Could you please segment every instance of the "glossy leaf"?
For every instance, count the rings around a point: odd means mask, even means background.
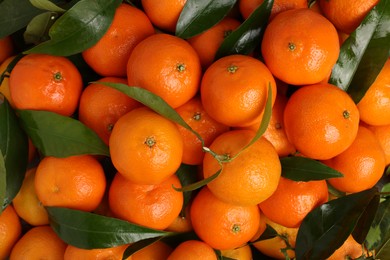
[[[127,85],[119,83],[99,82],[99,83],[116,89],[145,105],[159,114],[180,125],[195,134],[204,146],[204,142],[201,136],[188,125],[173,108],[168,105],[162,98],[155,94],[145,89],[138,87],[130,87]]]
[[[390,50],[390,1],[386,0],[382,0],[373,8],[365,18],[359,27],[353,32],[350,35],[341,47],[340,54],[337,62],[333,69],[329,82],[348,92],[357,104],[364,95],[366,91],[374,81],[389,56]]]
[[[389,233],[390,227],[390,199],[386,199],[385,201],[381,202],[376,213],[375,217],[373,221],[370,229],[366,237],[366,245],[369,250],[376,250],[376,252],[380,251],[384,246],[385,248],[386,242],[390,247],[390,231]]]
[[[30,0],[30,3],[37,8],[40,9],[48,11],[57,12],[65,12],[66,10],[58,6],[52,2],[48,0]]]
[[[274,1],[275,0],[265,0],[260,6],[256,8],[252,14],[235,30],[228,35],[224,40],[218,50],[216,54],[216,59],[229,55],[234,54],[248,54],[252,52],[260,43],[266,27],[268,23],[268,21]]]
[[[48,30],[52,25],[57,17],[57,14],[52,12],[47,12],[40,14],[33,18],[27,26],[23,36],[26,44],[38,44],[47,40],[48,40],[47,30],[48,32]]]
[[[282,167],[282,176],[289,179],[296,181],[303,181],[322,180],[332,178],[343,177],[343,174],[320,162],[309,158],[296,156],[292,157],[285,157],[280,159]]]
[[[171,233],[139,226],[123,220],[99,215],[83,211],[56,207],[46,207],[49,214],[50,224],[61,239],[67,243],[77,247],[87,249],[112,247],[136,242],[145,239],[159,237],[167,235]]]
[[[135,253],[152,244],[160,240],[161,240],[162,237],[160,236],[158,237],[154,237],[141,240],[134,243],[128,246],[125,251],[122,257],[123,260],[127,259]]]
[[[15,32],[25,27],[29,23],[32,18],[41,13],[45,11],[38,9],[31,4],[29,0],[5,0],[0,3],[0,39]]]
[[[210,28],[216,24],[224,18],[229,12],[235,4],[237,0],[221,0],[217,1],[213,0],[187,0],[181,13],[178,20],[176,27],[176,36],[186,39],[194,36],[201,33],[206,30]]]
[[[79,121],[75,119],[57,114],[52,112],[44,111],[20,110],[18,111],[23,127],[31,139],[36,148],[42,152],[46,156],[65,157],[84,154],[101,155],[109,156],[109,150],[107,146],[98,136],[98,135]]]
[[[27,167],[28,161],[28,138],[20,126],[16,115],[10,106],[8,101],[4,98],[4,102],[0,106],[0,118],[1,122],[0,127],[0,149],[4,162],[6,181],[6,189],[5,196],[0,205],[4,207],[11,203],[12,199],[16,196],[22,184]]]
[[[6,180],[6,171],[4,158],[2,153],[0,149],[0,202],[4,202],[6,197],[6,187],[7,189]],[[1,204],[0,211],[0,215],[3,209],[2,205]]]
[[[376,188],[372,188],[361,192],[355,193],[329,201],[311,211],[304,219],[300,226],[297,237],[295,249],[297,259],[325,259],[331,255],[337,248],[341,246],[350,234],[352,233],[359,221],[359,220],[371,203],[376,203],[378,192]]]
[[[51,27],[49,32],[50,40],[49,40],[38,45],[25,52],[28,53],[41,53],[64,56],[68,56],[79,53],[92,46],[101,38],[110,26],[116,9],[122,2],[121,0],[81,0],[61,16]]]

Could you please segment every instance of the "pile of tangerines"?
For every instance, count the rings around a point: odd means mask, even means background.
[[[109,29],[95,45],[81,52],[83,60],[99,77],[95,82],[83,82],[81,71],[66,57],[37,53],[24,55],[14,65],[1,84],[1,94],[15,110],[42,110],[77,119],[95,132],[109,148],[109,159],[116,174],[110,177],[102,163],[107,157],[87,154],[64,157],[44,156],[29,139],[30,165],[18,194],[0,215],[0,259],[121,259],[128,244],[111,248],[83,249],[66,243],[53,230],[45,207],[52,206],[69,208],[121,219],[149,228],[174,232],[193,232],[197,237],[182,241],[174,246],[158,241],[133,254],[130,259],[252,259],[254,250],[275,259],[295,258],[294,246],[300,225],[307,213],[336,197],[329,195],[328,185],[347,194],[363,191],[377,185],[390,161],[390,107],[389,103],[390,65],[389,59],[372,85],[357,105],[345,91],[327,82],[339,56],[340,45],[379,1],[336,1],[320,0],[309,7],[307,0],[275,0],[269,21],[258,49],[249,55],[235,54],[215,59],[215,55],[225,36],[235,30],[261,4],[262,0],[239,0],[234,11],[211,28],[189,39],[181,39],[173,33],[186,0],[164,1],[141,0],[138,7],[124,2],[118,6]],[[294,181],[282,176],[281,158],[297,156],[312,159],[342,173],[343,177],[309,181]],[[138,87],[162,99],[192,130],[154,110],[153,103],[143,104],[111,86]],[[328,259],[356,258],[370,254],[351,236]],[[12,36],[0,39],[0,69],[2,74],[17,55]],[[192,190],[189,202],[184,197],[186,189],[176,173],[184,164],[195,168],[195,183],[204,183]],[[259,239],[268,225],[279,234],[270,239]],[[264,128],[262,136],[256,136]]]

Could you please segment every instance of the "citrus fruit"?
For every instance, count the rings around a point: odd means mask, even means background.
[[[128,61],[127,70],[128,84],[131,86],[138,86],[150,91],[159,96],[173,108],[181,106],[193,97],[198,91],[201,74],[201,67],[199,58],[196,52],[188,42],[178,37],[167,34],[155,34],[141,41],[134,49]]]
[[[325,180],[317,181],[309,181],[305,182],[301,181],[295,181],[282,177],[281,177],[276,191],[267,199],[259,204],[262,213],[270,220],[280,225],[290,228],[297,228],[301,223],[307,214],[317,207],[328,201],[328,188]]]
[[[14,105],[11,96],[9,86],[9,73],[6,73],[4,78],[0,85],[0,94],[1,94],[5,97],[12,107],[14,107]],[[5,71],[7,68],[7,67],[15,57],[16,56],[11,56],[3,61],[0,66],[0,75],[2,75]],[[0,100],[2,100],[4,98],[0,95]]]
[[[319,4],[323,13],[335,26],[338,29],[345,33],[349,34],[353,32],[360,24],[364,18],[368,13],[380,0],[345,0],[341,1],[327,0],[318,0]]]
[[[183,205],[183,194],[175,190],[173,187],[181,188],[180,181],[176,175],[173,175],[159,184],[137,184],[132,182],[119,173],[117,173],[114,178],[110,186],[109,193],[109,206],[115,216],[137,224],[161,230],[166,228],[178,217]]]
[[[363,255],[365,255],[362,245],[357,242],[356,241],[352,236],[353,235],[349,235],[349,236],[343,244],[343,245],[336,250],[327,260],[351,259],[357,259]]]
[[[256,233],[258,229],[260,221],[260,212],[258,206],[239,206],[221,201],[211,193],[211,192],[206,185],[197,194],[193,200],[190,213],[193,226],[195,233],[205,242],[215,249],[222,250],[233,249],[243,245],[249,241]]]
[[[124,252],[128,246],[128,245],[115,246],[115,247],[100,249],[86,249],[78,248],[74,246],[70,245],[69,244],[66,248],[64,255],[64,260],[73,260],[77,259],[90,260],[122,260],[122,257]]]
[[[287,103],[284,112],[284,125],[287,136],[290,142],[296,147],[297,151],[310,158],[323,160],[331,158],[346,150],[352,143],[356,136],[359,123],[359,112],[355,104],[348,94],[335,86],[327,83],[305,86],[300,88],[292,94]]]
[[[252,260],[253,258],[251,249],[249,245],[245,245],[234,249],[226,250],[221,250],[221,255],[224,257],[239,260]]]
[[[8,205],[0,214],[0,259],[6,259],[11,252],[12,248],[19,238],[22,232],[22,227],[19,218],[12,205]]]
[[[216,61],[208,67],[202,78],[200,91],[202,103],[206,112],[217,121],[226,125],[239,127],[254,124],[261,121],[268,94],[268,87],[271,86],[272,90],[272,105],[276,97],[276,83],[271,73],[265,65],[260,61],[254,58],[243,55],[230,55],[222,58]]]
[[[116,169],[125,177],[135,183],[144,184],[155,184],[160,183],[175,173],[181,164],[183,151],[183,141],[179,131],[174,123],[146,107],[141,107],[132,110],[120,118],[116,123],[111,134],[109,142],[110,152],[112,161]]]
[[[175,32],[176,28],[176,24],[179,18],[181,12],[187,0],[163,0],[159,1],[149,0],[141,0],[142,6],[146,13],[149,18],[154,25],[159,28],[171,32]]]
[[[14,246],[11,252],[9,260],[32,259],[40,259],[57,260],[63,259],[64,253],[67,245],[57,235],[50,226],[44,225],[46,226],[41,226],[33,227],[22,236],[17,242]]]
[[[380,143],[385,155],[386,166],[388,166],[390,163],[390,125],[376,126],[374,126],[366,125],[367,128],[373,132]]]
[[[45,157],[40,161],[35,174],[35,190],[38,198],[44,206],[53,206],[64,207],[87,211],[92,211],[98,206],[102,199],[106,186],[106,178],[101,164],[93,157],[89,155],[80,155],[78,156],[72,156],[64,158],[49,157]]]
[[[370,125],[385,125],[390,124],[390,92],[389,88],[390,82],[390,57],[386,62],[378,75],[363,97],[359,102],[357,106],[359,110],[361,120],[366,123]]]
[[[362,191],[373,187],[383,175],[385,168],[385,154],[378,139],[376,137],[373,132],[362,126],[360,126],[356,137],[352,144],[345,151],[331,159],[323,162],[326,164],[342,173],[344,177],[328,179],[329,183],[338,190],[349,193]]]
[[[133,260],[166,260],[172,251],[171,247],[165,243],[160,241],[157,241],[143,248],[132,255],[130,259]]]
[[[256,205],[269,197],[276,190],[281,174],[281,166],[278,155],[275,149],[269,141],[262,137],[243,151],[236,157],[235,156],[255,137],[255,132],[250,130],[233,130],[222,134],[215,139],[209,148],[221,157],[227,161],[222,161],[222,170],[219,176],[215,179],[207,184],[211,192],[222,201],[239,205]],[[203,169],[204,178],[208,178],[217,172],[221,167],[220,163],[209,153],[204,156]]]
[[[215,252],[212,247],[204,242],[197,240],[186,240],[188,241],[181,242],[172,252],[168,257],[167,260],[179,260],[183,259],[194,260],[202,259],[207,260],[217,260],[217,257]]]
[[[307,8],[308,6],[308,1],[306,0],[274,0],[271,11],[270,18],[271,19],[277,14],[287,10],[294,9],[303,8]],[[259,7],[265,1],[261,0],[240,0],[239,3],[239,8],[240,12],[244,19],[247,19],[255,9]]]
[[[216,121],[207,114],[202,105],[200,98],[197,96],[176,109],[176,111],[192,129],[200,135],[203,140],[204,146],[209,146],[214,139],[219,135],[229,130],[229,127]],[[192,132],[178,124],[178,128],[183,139],[183,153],[182,162],[191,165],[198,165],[202,163],[204,155],[204,153],[201,140]]]
[[[0,39],[0,64],[3,62],[8,58],[13,55],[14,49],[13,43],[11,37],[9,36],[7,36]]]
[[[340,48],[339,45],[339,38],[336,30],[332,23],[328,21],[325,17],[307,8],[299,8],[285,11],[276,16],[266,27],[261,45],[261,52],[264,59],[265,63],[274,76],[287,83],[294,85],[305,85],[318,83],[329,75],[338,58]]]
[[[71,61],[64,57],[42,54],[28,54],[19,60],[11,72],[9,80],[9,85],[11,97],[16,108],[21,109],[44,110],[54,112],[65,116],[69,116],[73,114],[77,108],[82,89],[82,79],[79,71]]]
[[[14,208],[18,215],[20,217],[29,224],[33,226],[44,225],[49,225],[49,220],[48,213],[38,198],[35,191],[35,183],[34,185],[36,169],[35,167],[27,170],[26,174],[23,181],[22,185],[19,191],[13,200],[13,204]]]
[[[97,133],[100,138],[107,144],[109,143],[109,138],[114,125],[119,118],[134,108],[142,105],[125,94],[113,88],[97,83],[99,82],[120,83],[127,84],[127,80],[125,79],[114,77],[105,77],[87,86],[83,91],[81,95],[78,112],[79,120]]]
[[[95,45],[83,51],[82,55],[87,64],[99,74],[102,76],[109,76],[122,77],[126,76],[126,66],[130,55],[135,46],[141,41],[154,33],[154,29],[149,19],[144,12],[139,9],[128,4],[123,3],[116,9],[114,17],[110,26],[106,32]]]
[[[215,25],[209,29],[195,36],[188,39],[188,41],[198,54],[199,56],[202,67],[205,70],[214,62],[217,51],[225,38],[233,31],[239,27],[241,23],[237,20],[229,17],[226,17]]]

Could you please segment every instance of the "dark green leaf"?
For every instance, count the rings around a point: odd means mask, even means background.
[[[6,171],[4,158],[2,153],[0,149],[0,202],[4,202],[6,197],[6,187],[7,189],[6,180]],[[3,210],[3,208],[1,204],[0,211],[0,215]]]
[[[30,3],[37,8],[40,9],[47,11],[58,12],[65,12],[66,10],[58,6],[52,2],[48,0],[30,0]]]
[[[381,202],[376,213],[374,220],[368,233],[366,237],[366,245],[369,250],[376,250],[376,252],[380,251],[382,247],[384,247],[386,243],[390,244],[390,231],[389,233],[390,225],[390,199],[388,199],[382,202]]]
[[[266,27],[268,23],[268,21],[274,1],[272,0],[265,0],[240,26],[226,37],[219,48],[216,54],[216,59],[229,55],[234,54],[249,54],[258,46],[260,42]]]
[[[344,176],[339,172],[318,161],[308,158],[295,156],[293,157],[285,157],[280,159],[282,167],[282,176],[289,179],[296,181],[304,181],[321,180],[338,177]]]
[[[5,0],[0,3],[0,39],[15,32],[25,27],[30,21],[33,17],[45,11],[36,8],[31,4],[29,0]]]
[[[390,239],[389,239],[385,241],[383,245],[378,251],[376,257],[376,259],[387,259],[390,255]]]
[[[4,102],[0,105],[0,117],[1,121],[0,128],[0,149],[4,161],[6,180],[6,192],[4,200],[0,201],[0,206],[4,207],[11,203],[12,199],[16,196],[22,184],[27,167],[28,161],[28,138],[20,126],[16,115],[10,106],[8,101],[4,98]]]
[[[0,76],[0,84],[2,83],[4,78],[7,77],[9,77],[11,71],[16,64],[24,55],[23,54],[19,54],[14,58],[13,59],[10,63],[9,63],[7,67]]]
[[[329,82],[348,92],[357,104],[364,95],[366,91],[374,81],[389,56],[390,48],[390,1],[386,0],[382,0],[373,8],[365,18],[359,27],[353,32],[350,35],[341,47],[340,54],[337,62],[333,69]]]
[[[56,13],[50,12],[45,12],[34,17],[27,26],[23,36],[26,44],[38,44],[49,39],[47,34],[50,27],[51,27],[58,15]]]
[[[173,108],[168,105],[162,98],[155,94],[145,89],[138,87],[131,87],[127,85],[118,83],[103,82],[99,82],[99,84],[103,84],[116,89],[145,105],[159,114],[180,125],[195,134],[202,143],[204,147],[204,142],[201,136],[188,125]]]
[[[122,257],[123,260],[127,259],[132,255],[140,250],[141,250],[146,247],[149,246],[158,241],[161,240],[162,237],[160,236],[158,237],[154,237],[141,240],[134,243],[128,246],[125,251]]]
[[[380,200],[380,195],[376,194],[372,199],[371,201],[364,210],[359,219],[352,233],[353,238],[360,244],[364,242],[367,235],[369,231],[377,212]]]
[[[31,139],[36,148],[42,152],[45,156],[66,157],[74,155],[88,154],[109,156],[109,150],[107,146],[98,136],[98,135],[79,121],[75,119],[57,114],[52,112],[45,111],[19,110],[19,114],[23,127]]]
[[[174,187],[174,189],[178,191],[183,192],[193,191],[198,189],[206,185],[210,182],[217,178],[220,174],[222,172],[222,168],[215,173],[209,177],[200,181],[193,183],[189,185],[185,186],[181,188]]]
[[[193,166],[184,164],[182,164],[176,172],[176,174],[180,180],[182,186],[186,186],[196,182],[197,178],[197,166]],[[192,191],[185,191],[187,192],[183,192],[184,200],[183,204],[182,213],[183,214],[186,207],[190,201],[192,197]]]
[[[99,215],[83,211],[64,208],[52,207],[47,207],[50,219],[50,224],[55,231],[63,241],[74,246],[85,249],[100,248],[107,248],[136,242],[145,239],[165,236],[171,233],[139,226],[123,220]]]
[[[121,0],[81,0],[59,18],[52,26],[49,32],[50,40],[42,43],[39,45],[27,51],[26,53],[43,53],[64,56],[68,56],[79,53],[92,46],[103,36],[110,26],[116,9],[122,2]]]
[[[358,223],[362,215],[369,206],[377,198],[378,190],[375,188],[352,194],[332,200],[311,211],[304,219],[300,226],[297,237],[295,249],[297,259],[325,259],[331,255],[336,249],[342,245],[347,238],[353,231]]]
[[[176,36],[187,39],[196,35],[210,28],[216,24],[224,18],[229,12],[235,4],[237,0],[221,0],[217,1],[213,0],[205,0],[201,1],[197,0],[187,0],[183,9],[179,17],[176,27]]]
[[[278,234],[276,230],[272,227],[270,225],[266,224],[266,228],[259,238],[252,242],[250,243],[254,243],[256,242],[273,238],[277,236]]]

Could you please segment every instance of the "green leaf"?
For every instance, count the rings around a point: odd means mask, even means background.
[[[134,87],[119,83],[99,82],[99,83],[113,88],[118,90],[132,98],[140,102],[159,114],[180,125],[195,134],[202,143],[202,146],[204,146],[204,141],[201,136],[188,125],[173,108],[168,105],[162,98],[155,94],[143,88],[138,87]]]
[[[25,52],[28,53],[41,53],[64,56],[68,56],[79,53],[92,46],[103,36],[110,26],[116,9],[122,2],[121,0],[81,0],[59,18],[52,26],[49,32],[50,40],[40,44]]]
[[[374,250],[378,253],[384,246],[385,248],[386,242],[390,247],[390,232],[388,232],[390,228],[390,199],[386,199],[385,201],[381,202],[379,206],[374,219],[371,225],[371,227],[366,237],[366,245],[369,250]]]
[[[0,206],[6,207],[17,194],[22,184],[27,167],[28,161],[28,138],[20,126],[16,115],[5,98],[4,101],[0,106],[0,118],[1,122],[0,127],[0,149],[4,162],[6,181],[6,190],[5,198],[0,201]]]
[[[34,17],[39,14],[43,12],[43,11],[36,8],[31,4],[29,0],[5,0],[0,3],[0,39],[15,32],[25,27],[30,21]]]
[[[52,2],[48,0],[30,0],[30,3],[37,8],[40,9],[48,11],[57,12],[65,12],[66,10],[58,6]]]
[[[49,39],[47,34],[49,29],[52,25],[57,17],[57,13],[49,12],[45,12],[34,17],[27,26],[23,36],[26,43],[29,44],[38,44],[45,41]]]
[[[194,36],[201,33],[206,30],[210,28],[216,24],[224,18],[230,11],[235,4],[237,0],[221,0],[217,1],[213,0],[205,0],[201,1],[197,0],[187,0],[181,13],[178,20],[176,27],[176,36],[186,39]]]
[[[295,250],[297,259],[325,259],[331,255],[336,249],[342,245],[347,238],[353,231],[359,220],[371,203],[375,203],[378,198],[378,191],[375,187],[361,192],[355,193],[329,201],[311,211],[304,219],[300,226],[297,236]]]
[[[182,164],[176,172],[176,174],[180,180],[182,186],[186,186],[196,182],[197,178],[197,166],[188,165],[184,164]],[[193,195],[193,191],[185,191],[187,192],[183,192],[184,200],[182,210],[182,214],[184,214],[184,211],[191,199]]]
[[[337,62],[333,69],[329,82],[348,92],[357,104],[364,95],[366,91],[374,81],[389,56],[390,50],[390,1],[386,0],[382,0],[373,8],[365,18],[357,29],[353,31],[341,47],[340,54]]]
[[[4,158],[2,153],[0,149],[0,202],[4,202],[6,197],[6,190],[7,186],[6,183],[6,171]],[[0,207],[0,215],[1,213],[4,207]]]
[[[259,44],[265,31],[274,1],[275,0],[265,0],[260,6],[256,8],[252,14],[241,24],[239,28],[230,33],[224,40],[218,50],[216,54],[216,59],[229,55],[234,54],[248,54],[252,52]]]
[[[149,246],[158,241],[161,240],[162,237],[160,236],[158,237],[154,237],[141,240],[134,243],[128,246],[125,251],[122,257],[123,260],[127,259],[135,253],[143,249],[148,246]]]
[[[55,207],[47,207],[51,226],[61,239],[67,243],[77,247],[87,249],[112,247],[136,242],[144,239],[165,236],[171,233],[139,226],[123,220],[99,215],[84,211]]]
[[[322,180],[332,178],[343,177],[343,174],[320,162],[309,158],[299,157],[298,155],[293,157],[285,157],[280,159],[282,167],[282,176],[289,179],[296,181],[303,181]]]
[[[75,119],[57,114],[52,112],[44,111],[20,110],[18,111],[23,127],[31,139],[36,148],[42,152],[46,156],[65,157],[84,154],[101,155],[109,156],[109,150],[107,146],[98,136],[98,135],[79,121]]]
[[[377,253],[376,258],[377,259],[387,259],[389,257],[390,253],[390,239],[388,240],[386,240],[383,246],[383,247],[380,248]]]
[[[184,186],[181,188],[172,187],[176,190],[182,192],[187,192],[196,190],[206,185],[218,177],[222,171],[222,168],[215,173],[209,177],[205,179],[199,181],[186,186]]]

